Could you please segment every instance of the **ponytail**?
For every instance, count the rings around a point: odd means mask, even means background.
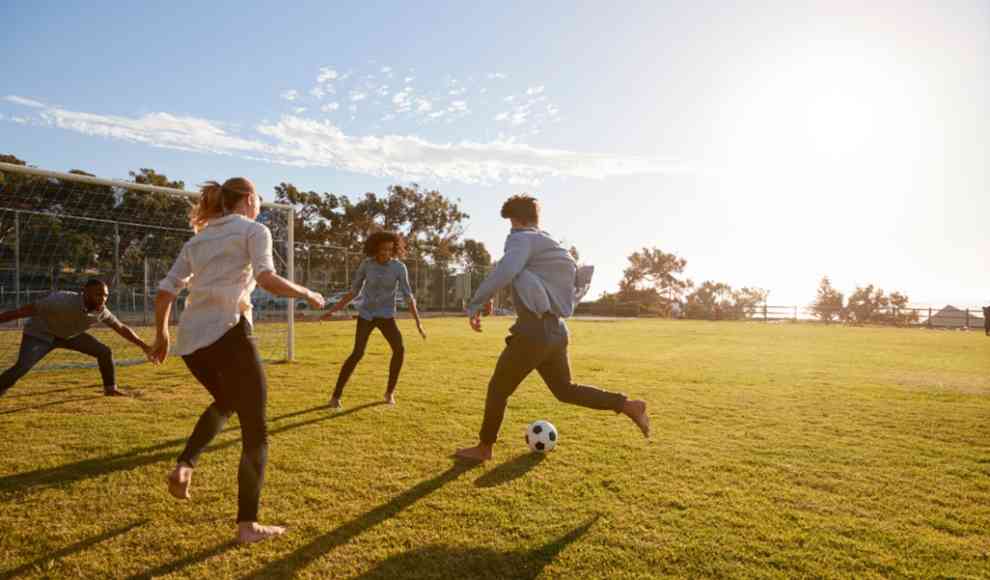
[[[209,220],[226,215],[232,211],[243,197],[254,193],[254,187],[250,180],[242,177],[237,177],[226,180],[222,185],[215,181],[207,181],[201,186],[199,201],[191,209],[189,214],[190,224],[197,233],[208,224]]]

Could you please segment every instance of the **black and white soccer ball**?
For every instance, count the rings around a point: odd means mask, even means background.
[[[532,451],[538,453],[548,453],[556,447],[559,437],[557,429],[550,422],[543,420],[538,420],[529,425],[526,430],[525,439],[527,444]]]

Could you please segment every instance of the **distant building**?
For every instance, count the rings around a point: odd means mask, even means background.
[[[948,305],[930,317],[928,325],[934,328],[948,328],[952,329],[967,328],[983,328],[985,323],[984,318],[978,314],[978,311],[974,310],[965,311],[957,308],[951,305]]]

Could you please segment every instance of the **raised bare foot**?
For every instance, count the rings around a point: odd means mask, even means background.
[[[242,544],[251,544],[282,535],[285,533],[285,528],[278,526],[270,526],[258,524],[257,522],[238,522],[238,542]]]
[[[396,401],[395,397],[393,393],[386,393],[385,397],[384,398],[384,402],[389,405],[396,405]]]
[[[178,464],[170,474],[167,479],[169,493],[178,499],[190,499],[189,489],[191,482],[193,468],[187,465],[182,464]]]
[[[647,405],[645,401],[639,400],[627,400],[623,407],[622,413],[629,417],[639,428],[646,438],[650,438],[650,420],[647,411]]]
[[[342,405],[340,399],[335,397],[332,397],[329,402],[329,408],[334,409],[341,409]]]
[[[480,444],[474,447],[458,449],[455,453],[456,458],[482,462],[490,460],[494,457],[493,446],[489,445]]]

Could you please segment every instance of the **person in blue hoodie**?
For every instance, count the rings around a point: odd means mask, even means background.
[[[481,313],[491,310],[491,299],[501,289],[511,285],[517,320],[512,327],[489,383],[479,442],[476,446],[457,450],[456,455],[460,458],[485,461],[492,458],[508,399],[527,376],[535,369],[559,401],[598,410],[611,410],[625,415],[633,421],[647,438],[651,433],[646,401],[629,399],[624,395],[573,382],[568,357],[569,334],[565,319],[571,316],[582,292],[590,286],[591,268],[579,268],[570,253],[539,227],[540,207],[536,198],[526,195],[516,195],[505,201],[500,215],[511,222],[511,231],[506,241],[504,255],[493,272],[482,282],[469,304],[467,311],[471,328],[481,333]]]

